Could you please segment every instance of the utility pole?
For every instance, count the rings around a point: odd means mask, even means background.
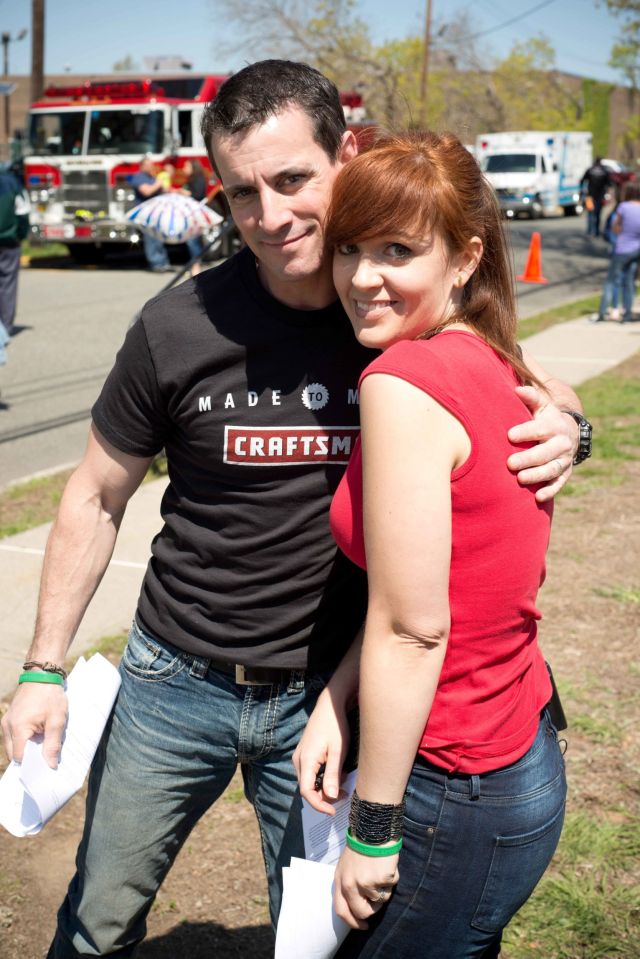
[[[27,29],[22,29],[15,38],[8,32],[3,32],[0,37],[3,49],[3,76],[8,79],[9,73],[9,47],[12,42],[22,40],[27,35]],[[4,125],[5,129],[5,138],[8,146],[10,138],[10,96],[8,92],[5,95],[5,121]]]
[[[420,92],[420,105],[419,124],[421,129],[425,129],[427,125],[427,97],[429,65],[430,40],[432,12],[432,0],[427,0],[426,6],[425,25]]]
[[[32,0],[32,59],[31,82],[31,102],[41,99],[44,88],[44,31],[45,9],[45,0]]]

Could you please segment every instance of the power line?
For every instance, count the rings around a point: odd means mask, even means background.
[[[554,2],[556,0],[545,0],[543,2],[517,16],[510,19],[499,25],[480,32],[470,37],[469,39],[473,40],[497,31],[518,22]]]

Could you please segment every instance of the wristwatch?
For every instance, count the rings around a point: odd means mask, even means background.
[[[592,452],[592,425],[588,422],[586,418],[576,411],[566,409],[562,411],[573,417],[579,429],[579,437],[578,448],[573,460],[573,465],[578,465],[591,456]]]

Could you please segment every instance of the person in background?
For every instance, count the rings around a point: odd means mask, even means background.
[[[616,199],[615,206],[607,216],[602,234],[609,246],[609,264],[598,312],[593,314],[589,318],[589,322],[600,322],[606,320],[619,321],[620,317],[619,303],[620,297],[620,273],[615,267],[615,256],[617,235],[613,230],[613,224],[617,214],[619,203],[618,191],[616,189]]]
[[[166,191],[162,181],[157,179],[154,161],[150,155],[146,155],[141,159],[139,171],[131,176],[130,183],[134,190],[137,203],[141,203],[157,195]],[[153,272],[170,272],[171,268],[165,246],[162,241],[143,231],[143,246],[149,269]]]
[[[360,705],[360,741],[356,791],[352,799],[346,847],[337,866],[334,890],[335,911],[353,928],[336,959],[464,959],[497,957],[504,926],[530,895],[554,853],[563,824],[566,787],[563,758],[547,707],[553,688],[538,644],[536,592],[544,579],[552,509],[505,469],[511,426],[521,420],[530,388],[543,386],[523,362],[517,342],[517,318],[510,264],[495,196],[470,154],[453,134],[417,133],[385,138],[344,167],[336,179],[324,233],[337,292],[361,345],[382,351],[360,377],[361,434],[332,503],[330,519],[336,541],[347,557],[367,571],[369,594],[359,674],[351,677]],[[317,807],[318,799],[301,763],[315,723],[315,712],[294,757],[303,795]]]
[[[621,198],[611,225],[611,231],[615,238],[615,249],[612,257],[610,270],[611,278],[607,277],[599,310],[598,319],[604,319],[607,306],[607,297],[611,295],[617,286],[621,290],[623,311],[622,322],[630,322],[633,318],[633,305],[635,294],[635,284],[640,256],[640,182],[628,182],[622,187]]]
[[[581,181],[581,186],[586,198],[585,203],[587,210],[587,234],[596,237],[600,236],[600,223],[602,210],[608,189],[612,182],[609,171],[602,163],[601,157],[596,157],[595,161],[585,172]]]
[[[29,200],[22,181],[20,163],[14,163],[10,168],[0,172],[0,321],[4,327],[7,336],[11,336],[14,329],[17,300],[17,292],[20,263],[20,248],[22,240],[28,235],[29,225]]]
[[[206,198],[208,189],[208,182],[202,165],[196,160],[187,160],[182,168],[186,177],[181,191],[200,203]],[[203,254],[204,244],[201,236],[189,238],[186,243],[191,259],[195,259]],[[201,272],[201,263],[196,259],[191,268],[191,275],[194,276]]]

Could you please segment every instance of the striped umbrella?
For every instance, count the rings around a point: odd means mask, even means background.
[[[142,231],[150,234],[165,243],[174,244],[182,243],[191,238],[210,232],[221,223],[223,218],[203,203],[199,202],[188,196],[178,193],[165,193],[153,197],[136,206],[128,212],[126,218]]]

